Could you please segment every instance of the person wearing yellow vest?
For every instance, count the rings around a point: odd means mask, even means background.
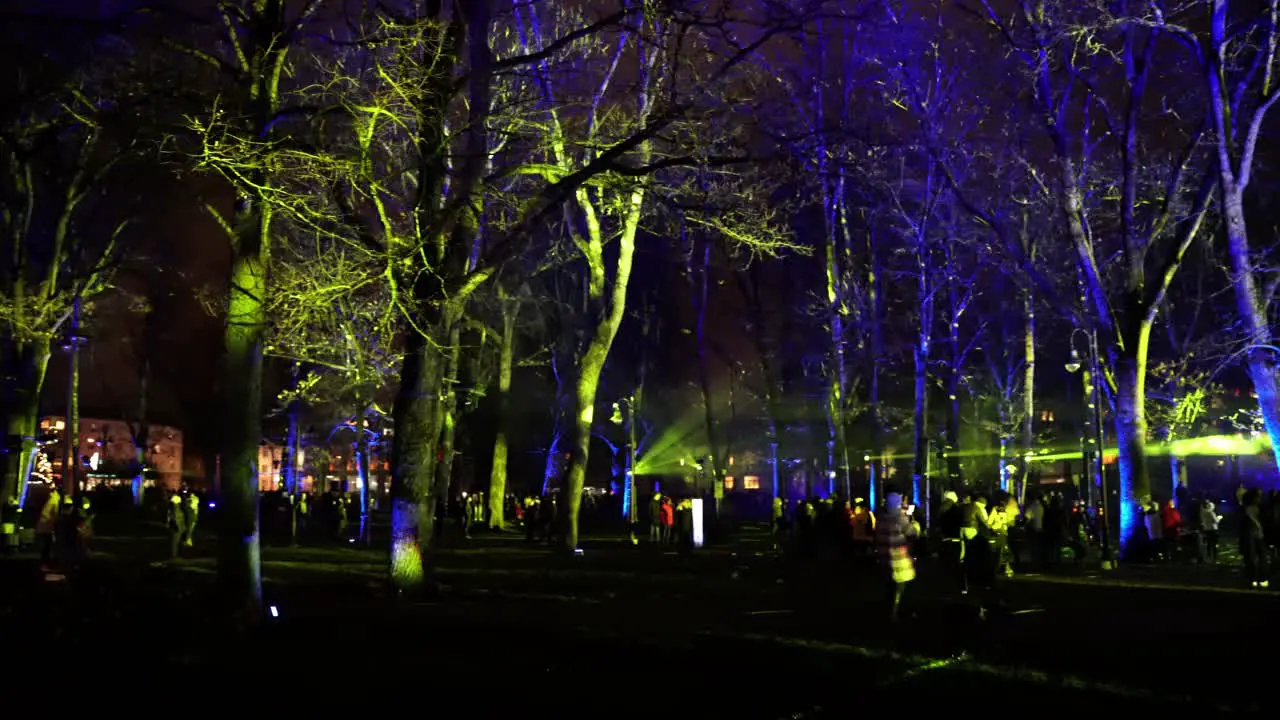
[[[199,508],[200,498],[194,493],[189,493],[185,499],[186,531],[183,540],[183,545],[188,548],[193,546],[194,533],[199,516],[200,506]]]
[[[168,524],[170,531],[170,558],[176,560],[179,556],[179,549],[187,533],[187,520],[183,505],[183,498],[179,493],[175,492],[169,496]]]

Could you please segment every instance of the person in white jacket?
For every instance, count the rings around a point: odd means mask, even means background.
[[[1214,503],[1205,499],[1200,505],[1198,521],[1199,529],[1198,555],[1201,563],[1216,563],[1219,537],[1219,525],[1221,518],[1218,514]]]

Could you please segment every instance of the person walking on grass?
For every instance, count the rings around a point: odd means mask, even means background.
[[[875,534],[875,545],[877,553],[886,572],[887,586],[890,603],[890,622],[898,620],[901,605],[907,584],[915,579],[914,562],[910,553],[911,540],[915,537],[916,531],[902,504],[903,496],[898,493],[890,493],[887,497],[883,517],[877,524]]]
[[[1251,587],[1264,589],[1269,587],[1267,556],[1262,522],[1260,516],[1260,496],[1257,490],[1248,490],[1241,499],[1242,517],[1240,536],[1241,553],[1244,561],[1246,575]]]

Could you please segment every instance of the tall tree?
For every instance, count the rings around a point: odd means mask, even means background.
[[[499,352],[497,375],[497,428],[493,445],[492,464],[488,489],[489,523],[491,528],[496,530],[505,529],[505,499],[508,492],[508,472],[509,430],[511,426],[511,385],[515,359],[517,324],[521,307],[519,297],[513,297],[499,285],[498,294],[500,318],[502,323],[498,340]]]
[[[1230,281],[1236,300],[1236,312],[1247,343],[1245,356],[1262,420],[1273,447],[1280,447],[1280,350],[1276,349],[1274,332],[1268,321],[1270,307],[1278,282],[1263,277],[1271,271],[1258,265],[1259,248],[1250,242],[1245,203],[1255,168],[1255,158],[1267,116],[1280,97],[1280,57],[1280,2],[1273,0],[1245,7],[1222,0],[1201,0],[1168,15],[1159,5],[1134,3],[1128,20],[1133,32],[1166,32],[1187,43],[1205,78],[1208,114],[1213,126],[1215,167],[1226,232],[1226,245],[1231,270]],[[1208,12],[1208,32],[1195,32],[1178,23],[1180,15],[1190,18],[1193,11]]]
[[[1145,449],[1148,438],[1145,405],[1147,365],[1151,330],[1168,289],[1187,250],[1201,228],[1214,184],[1205,164],[1201,144],[1205,124],[1201,119],[1169,126],[1152,104],[1184,110],[1186,104],[1180,97],[1154,95],[1166,86],[1159,73],[1177,71],[1177,64],[1162,64],[1174,46],[1156,30],[1118,22],[1113,10],[1088,4],[1052,6],[1025,0],[1012,12],[997,11],[993,3],[982,0],[978,13],[1002,37],[1021,66],[1042,127],[1052,145],[1052,160],[1044,172],[1052,177],[1057,202],[1093,309],[1090,319],[1105,347],[1116,392],[1116,433],[1119,445],[1121,550],[1127,551],[1141,524],[1138,506],[1151,492]],[[1168,149],[1169,141],[1146,142],[1154,133],[1177,134],[1179,147]],[[1120,267],[1112,273],[1098,258],[1116,252]],[[1006,246],[1016,237],[1006,232]]]
[[[230,209],[210,201],[205,207],[226,236],[232,259],[226,294],[225,363],[223,370],[223,420],[220,445],[218,579],[226,610],[239,622],[252,623],[261,618],[261,574],[258,512],[259,454],[262,421],[263,359],[268,323],[269,261],[281,222],[314,225],[313,205],[306,196],[289,192],[289,176],[297,166],[307,166],[308,153],[300,148],[297,123],[306,113],[294,103],[298,68],[327,0],[288,3],[283,0],[232,0],[217,3],[208,15],[178,16],[204,28],[208,35],[186,43],[187,32],[166,36],[166,42],[188,60],[212,72],[216,91],[190,121],[195,136],[194,165],[222,176],[236,194]]]
[[[136,109],[121,92],[128,73],[99,30],[91,33],[76,25],[61,29],[77,39],[58,51],[35,49],[30,44],[46,37],[47,26],[7,18],[5,47],[17,55],[7,63],[15,75],[0,103],[0,157],[0,230],[4,262],[0,262],[0,368],[6,378],[4,403],[10,460],[0,490],[0,509],[22,495],[33,464],[40,397],[51,348],[76,306],[108,287],[126,220],[111,214],[105,197],[107,184],[133,149],[121,118]]]

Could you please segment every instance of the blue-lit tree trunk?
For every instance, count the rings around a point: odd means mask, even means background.
[[[1034,452],[1034,430],[1036,355],[1036,325],[1034,288],[1027,282],[1022,289],[1022,381],[1020,385],[1022,432],[1021,447],[1023,455],[1022,461],[1017,464],[1019,471],[1016,491],[1019,503],[1024,506],[1027,485],[1031,477],[1030,458]],[[1022,235],[1022,247],[1024,256],[1031,262],[1035,262],[1036,252],[1034,241],[1024,224]]]
[[[912,492],[916,502],[925,502],[921,494],[929,466],[929,368],[931,357],[937,283],[933,266],[930,232],[935,209],[934,162],[929,160],[929,168],[920,200],[921,209],[917,218],[907,220],[911,225],[915,266],[916,302],[916,339],[913,349],[913,396],[913,459]]]
[[[1277,376],[1279,352],[1268,317],[1273,292],[1263,293],[1259,285],[1259,272],[1250,243],[1244,207],[1244,194],[1250,183],[1258,140],[1267,114],[1280,98],[1280,82],[1277,78],[1277,46],[1280,41],[1280,2],[1269,0],[1260,39],[1231,26],[1228,0],[1212,0],[1209,42],[1201,44],[1208,65],[1205,69],[1211,114],[1215,130],[1217,168],[1237,315],[1249,344],[1245,356],[1262,420],[1274,450],[1274,460],[1280,465],[1280,380]],[[1246,43],[1254,43],[1248,51]]]
[[[954,249],[948,248],[947,290],[948,323],[947,346],[948,354],[946,379],[947,413],[943,445],[947,480],[944,486],[949,488],[961,485],[960,430],[960,395],[964,372],[965,352],[960,337],[960,322],[967,296],[962,298],[962,292],[958,286],[954,257]]]
[[[868,500],[873,511],[876,507],[886,469],[885,450],[885,417],[881,397],[881,378],[884,362],[883,318],[881,286],[883,275],[875,228],[870,228],[867,234],[868,261],[866,286],[867,298],[866,322],[868,326],[869,348],[871,357],[869,372],[868,403],[872,419],[871,451],[867,462],[868,478]]]
[[[826,469],[829,481],[837,476],[840,480],[840,490],[847,501],[851,490],[851,482],[847,435],[851,401],[851,384],[848,364],[847,337],[853,306],[849,298],[851,274],[845,266],[850,256],[845,181],[841,172],[834,183],[823,180],[823,195],[826,237],[825,242],[826,304],[830,349],[827,365],[828,388],[826,408],[828,431],[828,454]]]
[[[135,454],[134,463],[134,476],[131,489],[135,506],[141,506],[142,502],[147,455],[150,441],[150,429],[148,417],[148,405],[150,370],[150,360],[144,356],[142,370],[139,380],[139,392],[137,418],[130,429],[132,434]]]
[[[1086,322],[1096,328],[1113,374],[1120,481],[1120,545],[1122,553],[1131,550],[1144,531],[1138,504],[1149,499],[1151,488],[1146,452],[1147,434],[1145,391],[1150,331],[1185,253],[1200,229],[1216,180],[1198,157],[1204,126],[1147,126],[1152,70],[1168,67],[1159,53],[1175,45],[1156,42],[1162,30],[1127,21],[1128,4],[1092,7],[1084,19],[1065,8],[1023,0],[1013,23],[990,5],[983,6],[991,27],[1017,46],[1011,49],[1030,77],[1039,118],[1054,150],[1055,203],[1063,217],[1093,312]],[[1100,44],[1083,54],[1060,42],[1062,30],[1084,24]],[[1106,130],[1079,120],[1102,105],[1117,111]],[[1090,227],[1090,212],[1098,209],[1119,220],[1118,227],[1104,234]],[[1109,85],[1081,87],[1077,79],[1085,72],[1112,72],[1118,81]],[[1106,182],[1117,190],[1101,198],[1085,189]],[[1153,192],[1148,179],[1158,169],[1163,185]],[[1167,138],[1180,135],[1181,151],[1169,151]],[[1090,177],[1109,165],[1113,171],[1108,177]],[[1156,133],[1163,139],[1158,143],[1145,140]],[[1104,267],[1097,258],[1116,258]],[[1148,259],[1155,259],[1153,272],[1148,272]]]
[[[847,437],[852,397],[848,357],[848,333],[856,323],[853,314],[857,305],[851,301],[853,275],[848,265],[851,260],[847,189],[844,170],[836,167],[830,115],[848,115],[847,72],[841,67],[828,78],[828,44],[834,44],[828,21],[819,20],[816,25],[811,86],[813,116],[810,122],[816,141],[816,165],[822,206],[824,263],[826,292],[824,300],[828,337],[828,345],[824,370],[827,378],[827,394],[825,405],[827,425],[827,456],[824,470],[828,494],[832,493],[837,477],[845,499],[850,500],[851,482]],[[835,96],[829,106],[827,95],[834,87]],[[840,40],[849,51],[847,32]]]
[[[294,362],[291,369],[291,382],[293,394],[286,405],[287,425],[287,431],[282,460],[282,472],[285,486],[288,492],[295,495],[301,492],[298,461],[301,442],[299,429],[302,401],[297,395],[301,372],[300,363]]]
[[[963,337],[962,326],[968,315],[970,304],[976,293],[974,276],[960,277],[965,269],[961,267],[961,241],[952,235],[958,230],[953,226],[948,226],[949,237],[941,248],[945,259],[944,270],[946,274],[947,371],[945,383],[947,398],[947,411],[944,438],[945,469],[947,480],[943,487],[954,489],[963,484],[961,454],[961,393],[965,384],[965,372],[971,354],[981,334],[974,332],[967,340]]]
[[[370,541],[370,516],[371,510],[370,469],[371,465],[370,458],[371,447],[370,436],[370,429],[367,425],[367,421],[371,408],[361,403],[356,420],[355,430],[357,434],[357,439],[355,445],[355,454],[356,468],[360,484],[360,503],[359,542],[367,545]],[[289,455],[288,447],[285,449],[285,457]]]

